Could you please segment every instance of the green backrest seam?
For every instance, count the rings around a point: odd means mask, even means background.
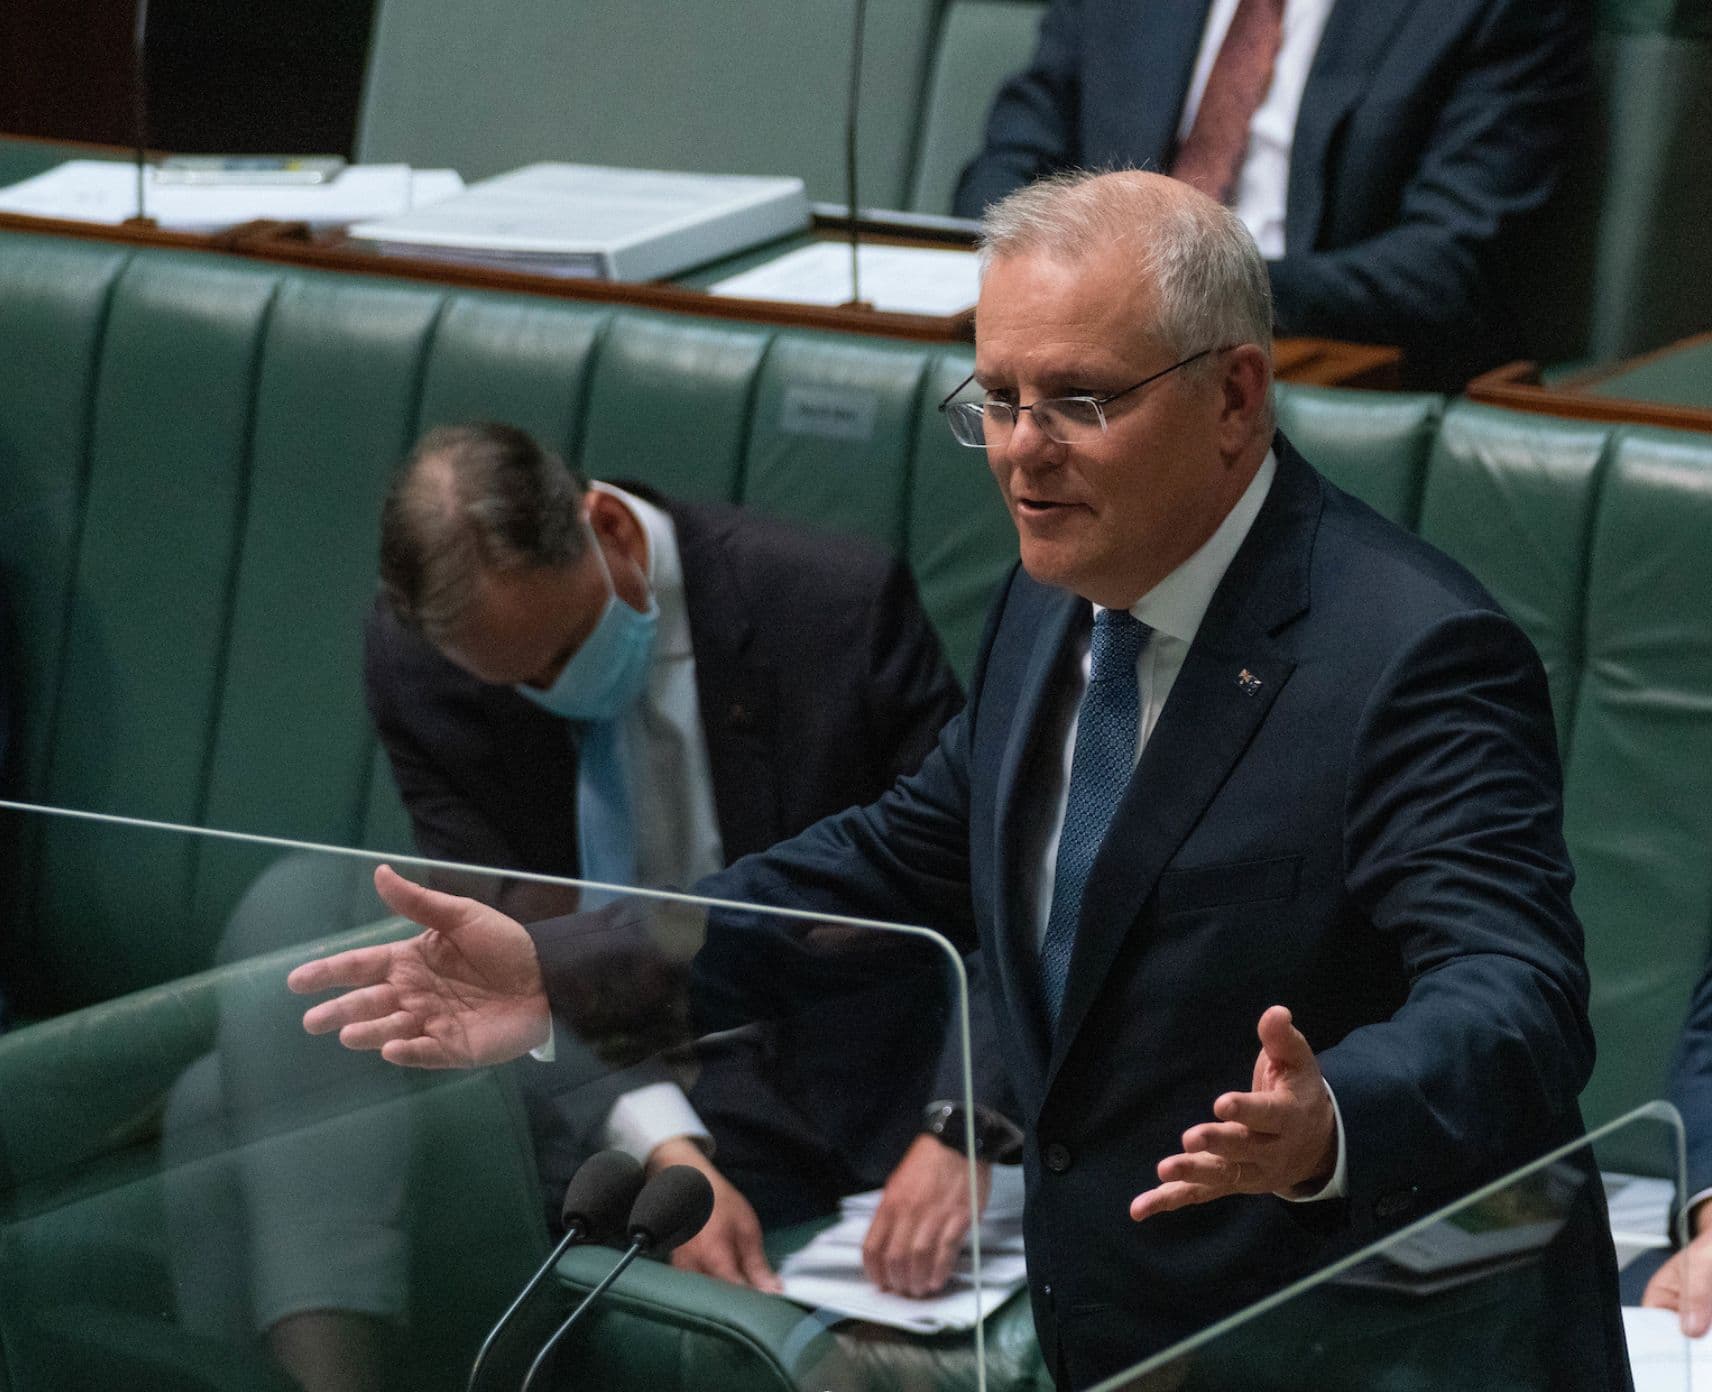
[[[213,673],[214,691],[217,695],[203,750],[198,778],[194,825],[205,824],[221,727],[225,714],[224,693],[226,689],[251,496],[251,478],[255,453],[261,378],[268,349],[268,338],[274,313],[288,281],[284,275],[277,278],[262,310],[249,372],[247,416],[243,453],[237,461],[237,481],[233,523],[234,542],[228,561],[222,617],[222,628]],[[200,847],[190,879],[192,890],[200,876]]]

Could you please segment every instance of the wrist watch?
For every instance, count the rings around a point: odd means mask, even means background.
[[[1020,1161],[1023,1147],[1023,1133],[1017,1125],[999,1112],[977,1105],[974,1109],[975,1159],[1010,1165]],[[967,1153],[966,1112],[962,1103],[947,1100],[929,1103],[923,1114],[922,1131],[960,1153]]]

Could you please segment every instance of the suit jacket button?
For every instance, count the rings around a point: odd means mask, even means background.
[[[1044,1164],[1049,1171],[1056,1174],[1063,1174],[1071,1168],[1073,1158],[1068,1148],[1058,1143],[1052,1143],[1046,1147],[1043,1153]]]

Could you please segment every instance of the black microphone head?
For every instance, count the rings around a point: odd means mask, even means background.
[[[660,1171],[646,1182],[630,1211],[628,1225],[629,1238],[651,1254],[662,1255],[696,1236],[712,1214],[715,1200],[710,1182],[700,1170],[688,1165],[674,1165]]]
[[[567,1187],[561,1209],[561,1217],[567,1231],[577,1230],[581,1240],[606,1245],[624,1245],[627,1232],[626,1220],[643,1187],[644,1171],[638,1160],[621,1151],[608,1149],[597,1152],[581,1165]]]

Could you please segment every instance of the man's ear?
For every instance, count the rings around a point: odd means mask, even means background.
[[[619,498],[602,490],[590,488],[584,495],[584,503],[590,525],[598,540],[630,559],[638,569],[644,569],[646,561],[646,537],[638,520]]]
[[[1265,414],[1272,385],[1272,370],[1268,355],[1256,344],[1240,344],[1225,351],[1222,375],[1220,379],[1221,397],[1218,430],[1221,451],[1229,458],[1249,448],[1254,439],[1257,423]]]

